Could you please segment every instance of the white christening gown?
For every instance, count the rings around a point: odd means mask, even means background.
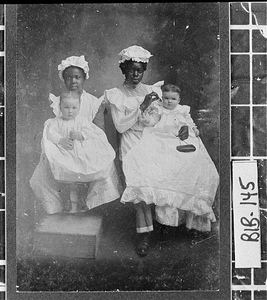
[[[200,137],[197,137],[192,129],[194,124],[189,113],[191,107],[184,105],[178,105],[175,109],[169,110],[162,107],[160,111],[161,117],[159,122],[154,126],[145,128],[141,139],[125,156],[123,162],[123,169],[126,180],[126,188],[120,201],[137,203],[144,200],[147,204],[156,204],[156,218],[160,223],[172,226],[177,226],[182,223],[186,223],[188,228],[194,228],[201,231],[210,231],[210,222],[217,221],[212,208],[219,182],[219,176],[217,170],[204,145]],[[182,125],[189,125],[189,138],[182,142],[176,135]],[[197,150],[190,152],[180,152],[175,148],[179,145],[185,145],[187,144],[193,144]],[[186,222],[182,217],[184,211]]]

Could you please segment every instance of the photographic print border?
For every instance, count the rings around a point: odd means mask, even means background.
[[[185,299],[203,299],[207,300],[212,299],[230,299],[231,291],[231,259],[230,200],[230,134],[229,105],[229,3],[219,3],[220,11],[220,117],[220,212],[220,233],[220,289],[217,291],[178,291],[172,292],[162,291],[158,292],[154,291],[146,292],[39,292],[17,292],[16,287],[16,191],[16,90],[16,54],[18,50],[16,46],[16,4],[6,4],[6,100],[6,213],[6,231],[7,245],[6,249],[7,275],[7,284],[6,295],[8,300],[18,299],[22,300],[41,299],[118,299]]]

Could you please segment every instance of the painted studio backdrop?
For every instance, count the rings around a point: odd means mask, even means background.
[[[105,258],[105,267],[97,260],[74,264],[76,269],[54,257],[52,267],[47,257],[33,260],[34,247],[32,243],[32,235],[36,223],[43,212],[29,185],[29,181],[40,158],[42,133],[44,122],[49,118],[54,117],[48,98],[49,92],[58,96],[65,86],[58,76],[57,67],[63,59],[73,55],[84,55],[89,64],[90,78],[85,81],[85,90],[99,98],[105,90],[120,84],[124,79],[118,64],[118,54],[121,50],[134,44],[149,50],[152,55],[143,79],[144,83],[152,84],[161,80],[178,85],[182,89],[181,104],[191,105],[191,114],[200,131],[201,137],[219,172],[219,41],[219,4],[212,2],[204,3],[154,3],[68,4],[30,4],[18,5],[17,14],[17,105],[16,125],[17,157],[17,246],[18,268],[18,289],[43,291],[60,290],[163,290],[198,289],[217,290],[219,286],[219,247],[218,243],[219,211],[219,197],[215,199],[214,210],[218,221],[214,224],[213,253],[209,252],[209,246],[204,242],[191,247],[191,255],[186,257],[185,245],[176,245],[173,240],[155,246],[159,251],[168,245],[164,252],[164,263],[160,260],[161,254],[152,253],[141,267],[134,251],[133,243],[129,238],[134,235],[134,214],[132,206],[124,206],[117,201],[104,207],[106,228],[115,232],[103,232],[102,247],[111,251]],[[168,274],[167,258],[172,256],[167,252],[175,246],[178,250],[184,249],[183,266],[172,260],[172,273]],[[106,133],[111,144],[117,150],[117,135],[108,110],[105,116]],[[123,255],[124,267],[114,264],[119,255]],[[90,280],[84,279],[89,274],[85,264],[90,264]],[[131,225],[127,220],[130,216],[133,220]],[[109,244],[109,238],[117,245]],[[117,270],[116,276],[109,270]],[[129,251],[125,245],[129,242]],[[59,272],[65,278],[59,278]],[[197,257],[201,252],[204,257]],[[153,267],[148,263],[153,261]],[[50,280],[45,279],[49,274]]]

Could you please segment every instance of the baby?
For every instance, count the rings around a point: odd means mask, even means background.
[[[166,119],[166,123],[156,127],[161,127],[161,131],[172,132],[177,138],[180,130],[183,126],[188,126],[189,130],[189,136],[195,137],[199,137],[199,131],[193,120],[190,115],[190,106],[185,106],[179,105],[180,101],[180,88],[177,86],[169,84],[162,86],[162,100],[155,96],[155,100],[141,113],[140,120],[143,124],[149,127],[152,127],[159,123],[162,118]],[[183,151],[183,144],[176,147],[178,151]],[[188,143],[185,140],[182,141],[186,144]],[[165,116],[167,113],[168,117]],[[184,148],[185,149],[189,147]]]
[[[104,132],[94,124],[84,117],[79,114],[80,104],[80,94],[76,92],[70,91],[61,94],[59,103],[60,113],[56,118],[47,120],[44,127],[43,142],[43,147],[55,180],[65,183],[70,187],[70,197],[65,204],[65,211],[71,213],[76,213],[80,211],[79,209],[81,202],[78,198],[78,189],[79,183],[85,183],[100,180],[107,178],[109,172],[112,164],[115,157],[115,153],[111,145],[110,145]]]
[[[187,228],[202,231],[211,231],[211,222],[217,221],[212,208],[219,181],[218,173],[215,166],[199,136],[199,132],[190,114],[190,107],[186,105],[180,105],[180,88],[174,85],[168,84],[162,86],[162,100],[156,99],[141,113],[139,119],[145,126],[142,137],[138,144],[125,155],[123,163],[123,169],[126,179],[127,186],[122,195],[121,202],[135,202],[141,199],[148,204],[155,204],[155,210],[156,220],[163,225],[178,226],[184,222]],[[188,128],[188,138],[182,140],[179,136],[179,132],[184,125]],[[186,216],[184,220],[181,216]]]

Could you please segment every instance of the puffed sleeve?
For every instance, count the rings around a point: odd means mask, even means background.
[[[53,110],[53,113],[57,116],[61,115],[60,114],[60,109],[59,105],[60,99],[59,95],[58,97],[51,93],[49,93],[49,98],[50,106]]]
[[[131,128],[138,120],[141,113],[141,111],[138,107],[136,110],[125,112],[127,111],[122,111],[115,106],[113,105],[111,105],[111,111],[112,117],[115,127],[116,128],[118,132],[122,133]]]
[[[184,105],[183,106],[183,114],[186,119],[186,121],[187,125],[191,128],[195,128],[194,127],[196,128],[196,125],[193,120],[190,113],[190,108],[191,110],[190,106]]]
[[[127,101],[128,100],[131,103],[136,103],[136,107],[129,108],[129,107],[124,106],[122,100],[116,91],[114,89],[112,90],[106,90],[104,96],[105,98],[110,104],[111,113],[115,128],[120,133],[122,133],[129,129],[139,120],[139,116],[141,115],[141,111],[139,108],[139,102],[141,103],[141,98],[143,101],[143,97],[141,97],[138,101],[137,97],[128,97]]]
[[[159,96],[161,99],[162,97],[162,93],[161,86],[164,85],[164,81],[162,80],[163,81],[159,81],[152,85],[151,87],[152,91],[156,92]]]

